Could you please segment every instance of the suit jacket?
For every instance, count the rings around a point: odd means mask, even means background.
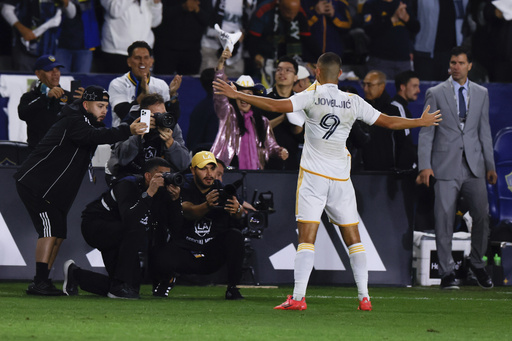
[[[442,120],[438,126],[425,127],[420,130],[418,148],[419,170],[432,169],[436,178],[444,180],[453,180],[460,172],[464,152],[469,166],[475,177],[485,177],[487,171],[495,169],[493,157],[493,149],[489,121],[489,101],[487,89],[473,82],[469,82],[469,107],[464,128],[460,127],[456,101],[451,78],[427,90],[425,100],[425,107],[430,104],[430,112],[441,109]]]

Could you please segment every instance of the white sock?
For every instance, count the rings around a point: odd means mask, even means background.
[[[348,246],[350,262],[356,284],[358,291],[358,299],[361,300],[366,296],[369,300],[368,285],[368,278],[367,261],[366,252],[362,243],[358,243]]]
[[[299,244],[295,259],[294,271],[295,287],[294,285],[293,298],[294,300],[298,301],[302,300],[305,296],[306,290],[310,275],[313,269],[315,252],[314,249],[314,244],[306,243]]]

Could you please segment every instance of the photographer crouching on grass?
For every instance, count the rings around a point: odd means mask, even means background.
[[[64,265],[64,292],[68,295],[78,295],[78,285],[83,290],[112,298],[138,299],[144,265],[149,243],[168,239],[168,231],[182,224],[180,186],[183,182],[183,176],[178,173],[170,173],[171,168],[168,162],[160,157],[147,160],[143,167],[143,175],[131,175],[118,180],[110,189],[102,194],[100,198],[88,204],[82,215],[82,233],[86,242],[101,251],[104,263],[109,276],[85,270],[76,266],[73,260],[68,260]]]
[[[174,284],[176,274],[211,274],[218,270],[225,264],[227,265],[227,287],[225,298],[229,300],[238,300],[243,298],[237,287],[242,277],[242,265],[244,257],[244,238],[240,230],[236,228],[237,222],[242,216],[242,207],[235,193],[225,194],[224,187],[220,182],[215,180],[215,175],[217,164],[215,157],[211,152],[202,151],[195,154],[191,163],[192,178],[187,181],[182,190],[184,224],[181,229],[174,230],[171,234],[172,238],[171,242],[155,250],[150,260],[152,266],[153,274],[161,278],[167,278],[166,282],[160,282],[165,289],[168,283]],[[168,296],[168,290],[154,290],[155,296]]]

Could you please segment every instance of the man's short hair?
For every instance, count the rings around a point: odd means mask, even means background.
[[[296,60],[289,56],[281,56],[276,62],[276,67],[282,62],[287,62],[292,64],[294,68],[295,74],[299,73],[298,72],[298,64]]]
[[[153,51],[149,44],[147,42],[143,41],[135,41],[129,46],[127,50],[128,54],[128,57],[131,57],[133,53],[133,51],[137,48],[146,48],[151,56],[153,56]]]
[[[172,168],[169,162],[163,158],[155,157],[156,158],[151,158],[145,161],[145,162],[142,168],[143,173],[151,172],[157,168],[160,167]]]
[[[319,63],[326,66],[333,64],[335,64],[340,68],[341,68],[342,62],[340,56],[335,53],[331,52],[326,52],[319,57],[318,62]]]
[[[455,46],[457,47],[453,47],[450,54],[450,58],[452,56],[458,56],[462,54],[466,54],[468,62],[468,63],[472,63],[472,55],[471,51],[468,47],[464,46]]]
[[[376,75],[379,82],[380,83],[386,83],[387,78],[385,73],[379,70],[371,70],[366,74],[372,74],[372,73]]]
[[[414,71],[411,70],[407,70],[397,74],[395,77],[395,88],[397,92],[400,91],[400,86],[403,85],[407,85],[411,78],[419,78],[418,74]]]
[[[153,105],[158,104],[165,104],[165,102],[163,98],[160,94],[156,93],[151,93],[142,97],[140,104],[140,108],[142,109],[146,109]]]

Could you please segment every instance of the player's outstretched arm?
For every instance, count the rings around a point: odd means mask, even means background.
[[[398,130],[414,128],[419,127],[426,127],[438,125],[440,121],[442,121],[440,110],[438,110],[432,113],[427,112],[430,110],[430,106],[427,106],[421,117],[416,119],[412,119],[386,115],[385,113],[381,114],[374,124],[382,127],[394,130]]]
[[[213,81],[214,94],[224,95],[229,98],[241,100],[266,111],[273,112],[285,113],[293,111],[293,107],[292,102],[288,99],[280,99],[278,100],[265,97],[246,94],[242,92],[236,90],[235,86],[229,84],[223,80],[219,78]]]

